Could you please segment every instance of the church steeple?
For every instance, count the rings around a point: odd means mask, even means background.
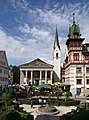
[[[57,25],[56,27],[56,31],[55,36],[54,47],[54,51],[57,46],[58,46],[59,50],[60,49],[59,40],[58,41],[58,36]]]
[[[61,66],[60,68],[61,64],[60,66],[61,62],[61,57],[60,52],[61,52],[59,43],[58,36],[57,25],[56,27],[56,31],[55,35],[54,46],[53,45],[54,48],[53,53],[54,57],[53,55],[54,67],[54,81],[60,80],[61,78]]]

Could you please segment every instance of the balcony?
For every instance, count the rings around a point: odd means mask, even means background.
[[[72,49],[72,51],[75,50],[82,50],[82,47],[70,47],[68,51],[69,53]]]

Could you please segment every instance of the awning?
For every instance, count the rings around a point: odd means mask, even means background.
[[[38,89],[43,88],[51,88],[51,85],[49,84],[42,84],[35,87]]]
[[[55,85],[51,82],[47,82],[46,84],[48,84],[52,86],[53,86]]]
[[[82,92],[81,93],[88,95],[89,95],[89,89],[87,89]]]
[[[54,85],[61,85],[63,83],[59,82],[54,82]]]

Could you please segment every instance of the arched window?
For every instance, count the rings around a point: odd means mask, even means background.
[[[56,58],[58,58],[58,53],[56,53]]]
[[[74,62],[75,61],[79,60],[79,54],[78,53],[74,53],[73,60],[74,58]]]

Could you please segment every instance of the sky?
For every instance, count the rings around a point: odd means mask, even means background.
[[[0,50],[5,50],[6,52],[7,57],[9,65],[17,65],[17,66],[33,60],[37,58],[39,58],[48,63],[53,64],[53,47],[55,35],[56,27],[57,24],[58,36],[59,34],[59,40],[61,51],[61,64],[63,63],[65,56],[65,45],[67,38],[69,30],[69,25],[72,25],[73,21],[73,13],[75,13],[75,18],[76,24],[79,24],[81,33],[82,35],[81,37],[85,38],[84,44],[85,43],[89,42],[89,0],[0,0]]]

